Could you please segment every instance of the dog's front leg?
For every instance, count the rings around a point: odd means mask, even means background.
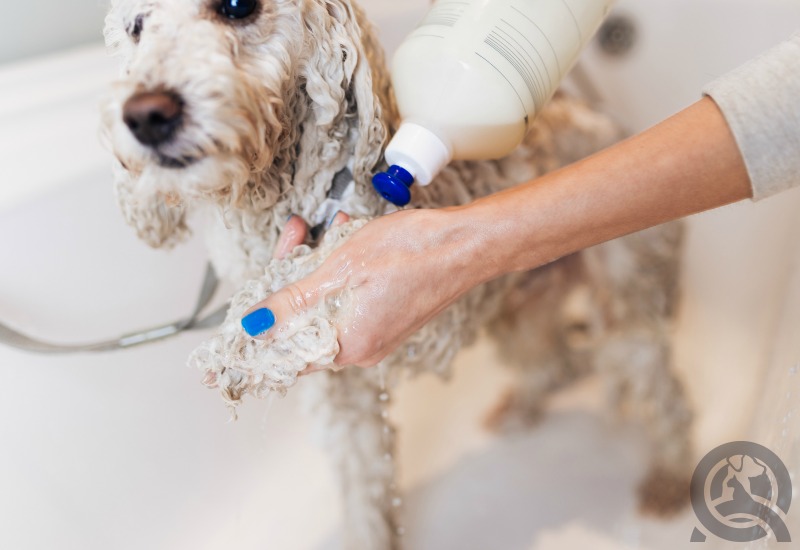
[[[389,424],[387,411],[389,395],[381,382],[381,373],[378,368],[364,369],[349,367],[337,373],[329,372],[312,375],[320,393],[310,396],[314,414],[320,423],[320,430],[324,444],[333,461],[344,503],[343,518],[344,549],[349,550],[396,550],[400,548],[399,540],[401,531],[396,517],[400,500],[396,492],[394,460],[395,434],[393,427]]]

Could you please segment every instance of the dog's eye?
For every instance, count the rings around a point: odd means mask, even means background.
[[[220,6],[220,13],[226,17],[233,19],[242,19],[252,14],[255,10],[257,6],[257,0],[223,0]]]
[[[135,42],[139,42],[141,34],[144,28],[144,14],[140,14],[135,17],[133,24],[128,28],[128,33]]]

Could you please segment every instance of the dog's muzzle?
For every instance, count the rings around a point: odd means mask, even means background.
[[[133,95],[125,103],[123,107],[123,121],[138,141],[143,145],[150,147],[155,147],[166,142],[172,138],[181,124],[183,117],[183,102],[179,96],[172,92],[142,92]]]

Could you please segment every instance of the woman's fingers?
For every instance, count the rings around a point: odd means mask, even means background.
[[[333,281],[317,280],[319,278],[326,279],[318,271],[301,281],[285,287],[268,298],[250,308],[243,317],[242,326],[250,336],[261,339],[267,339],[274,328],[286,323],[316,304],[322,294],[331,287]],[[280,260],[305,241],[308,230],[306,222],[298,216],[293,216],[287,221],[273,256]],[[340,211],[331,218],[329,225],[334,226],[346,223],[350,218],[348,214]]]
[[[269,339],[270,331],[281,325],[285,324],[315,305],[319,298],[320,290],[315,288],[313,279],[309,277],[295,284],[289,285],[270,296],[265,300],[251,307],[244,315],[241,322],[244,329],[251,337],[262,339]]]
[[[292,251],[296,247],[300,245],[305,241],[308,231],[308,225],[300,216],[292,215],[286,223],[273,253],[273,258],[278,259],[282,259]],[[350,216],[346,212],[339,211],[329,220],[329,227],[338,226],[350,220]]]
[[[350,220],[350,216],[346,213],[342,211],[338,211],[331,219],[329,223],[329,227],[337,226],[345,223]]]
[[[308,227],[305,221],[300,216],[292,215],[286,223],[273,253],[273,258],[278,259],[282,259],[292,251],[296,247],[304,242],[308,231]]]

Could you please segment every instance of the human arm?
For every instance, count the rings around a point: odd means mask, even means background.
[[[582,161],[522,185],[460,207],[435,210],[408,210],[375,219],[355,234],[311,276],[284,289],[254,307],[247,313],[268,308],[280,326],[330,293],[346,289],[356,304],[352,315],[339,329],[340,352],[336,363],[372,366],[429,320],[476,285],[511,271],[532,269],[586,247],[654,225],[752,196],[748,173],[725,118],[711,99],[705,98],[653,128]],[[258,337],[269,338],[269,330]]]
[[[530,269],[589,246],[674,219],[747,198],[762,199],[800,183],[800,33],[705,87],[708,96],[658,125],[592,157],[528,183],[459,208],[403,211],[370,222],[311,276],[250,309],[272,308],[279,325],[335,288],[351,287],[359,306],[349,326],[339,327],[341,350],[337,363],[368,366],[376,363],[418,328],[474,286],[510,271]]]

